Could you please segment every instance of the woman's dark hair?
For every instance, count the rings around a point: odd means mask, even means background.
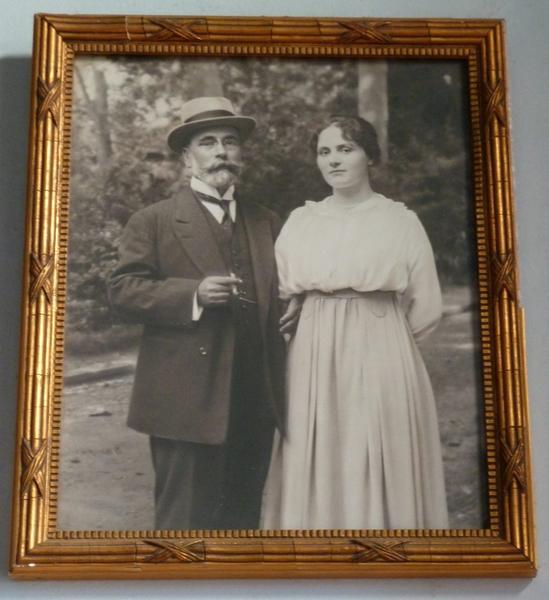
[[[341,130],[343,138],[353,142],[362,147],[369,159],[375,164],[379,163],[381,156],[381,152],[378,141],[376,130],[370,122],[359,116],[332,115],[316,131],[311,140],[311,148],[316,152],[320,133],[331,125],[335,125]]]

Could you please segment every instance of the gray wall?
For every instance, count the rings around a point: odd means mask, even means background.
[[[507,22],[509,93],[513,130],[513,147],[522,301],[525,306],[540,572],[536,580],[296,581],[253,582],[43,582],[17,583],[6,580],[6,565],[0,574],[0,598],[546,598],[549,590],[549,453],[545,439],[549,436],[549,205],[543,193],[549,188],[549,117],[545,114],[549,95],[549,44],[545,27],[549,24],[548,0],[349,0],[336,3],[329,0],[28,0],[3,2],[0,37],[0,284],[2,288],[2,310],[0,315],[0,391],[3,417],[0,419],[0,564],[7,565],[10,526],[10,494],[17,382],[26,149],[33,12],[159,14],[504,18]]]

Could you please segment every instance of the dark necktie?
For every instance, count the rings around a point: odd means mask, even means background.
[[[215,204],[221,207],[223,211],[223,217],[221,223],[222,227],[230,234],[232,235],[233,223],[230,211],[230,200],[222,199],[217,198],[201,192],[194,190],[195,193],[200,200],[207,203]]]

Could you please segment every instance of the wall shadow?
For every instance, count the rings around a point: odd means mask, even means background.
[[[0,506],[6,508],[0,511],[0,538],[5,541],[0,546],[0,564],[7,565],[8,557],[11,511],[7,509],[11,502],[13,451],[16,426],[16,401],[17,395],[20,313],[26,182],[31,65],[31,57],[16,56],[0,58],[0,258],[1,305],[0,318],[0,388],[2,395],[2,416],[0,423]]]

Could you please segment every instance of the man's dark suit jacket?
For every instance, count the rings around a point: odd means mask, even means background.
[[[235,325],[227,308],[206,308],[197,322],[192,321],[193,298],[200,281],[207,275],[228,275],[224,261],[204,212],[189,188],[184,188],[178,195],[151,205],[135,213],[128,222],[121,240],[119,264],[110,280],[109,290],[112,304],[121,314],[145,324],[137,366],[128,420],[129,427],[153,436],[209,444],[223,443],[227,432],[231,394],[231,377],[235,338]],[[284,342],[278,331],[279,308],[278,289],[273,246],[280,229],[280,221],[274,213],[260,205],[238,202],[238,215],[243,221],[248,235],[258,302],[258,310],[264,357],[266,392],[276,420],[281,430],[284,416]]]

